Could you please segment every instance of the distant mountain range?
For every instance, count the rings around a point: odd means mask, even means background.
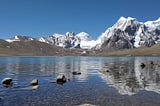
[[[87,33],[85,32],[81,32],[75,35],[73,32],[68,32],[65,34],[60,34],[56,33],[51,36],[45,37],[35,38],[27,36],[23,36],[19,35],[13,37],[13,38],[5,40],[8,42],[23,41],[38,41],[53,45],[54,45],[65,48],[75,48],[90,49],[96,45],[97,43],[96,41],[92,40],[91,36]]]
[[[10,39],[5,40],[8,42],[23,41],[21,42],[33,41],[37,41],[64,48],[74,48],[91,49],[98,50],[109,51],[123,49],[134,48],[145,47],[149,47],[155,44],[160,41],[160,17],[158,20],[152,21],[148,21],[144,23],[143,22],[139,22],[137,19],[129,17],[127,18],[123,17],[119,17],[121,18],[111,27],[107,29],[106,30],[105,32],[101,34],[97,40],[92,40],[91,36],[87,33],[85,32],[81,32],[77,34],[76,34],[72,32],[68,32],[65,34],[60,34],[56,33],[51,36],[45,37],[35,38],[26,36],[22,36],[18,35]]]

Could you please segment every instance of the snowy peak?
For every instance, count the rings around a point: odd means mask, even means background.
[[[121,16],[118,21],[122,20],[126,21],[127,20],[136,20],[136,18],[129,17],[125,18],[124,16]]]
[[[76,35],[81,41],[91,41],[92,39],[90,35],[88,33],[84,32],[81,32]]]
[[[128,18],[122,17],[120,17],[120,18],[113,26],[109,28],[99,37],[98,41],[99,41],[96,47],[94,48],[101,49],[99,48],[109,50],[110,48],[115,49],[135,48],[145,46],[149,47],[155,44],[159,41],[160,41],[160,19],[159,19],[155,21],[149,21],[145,23],[139,22],[138,23],[137,19],[129,17]]]
[[[143,24],[147,25],[152,25],[150,24],[159,25],[160,23],[160,18],[156,19],[158,20],[152,21],[148,21]]]
[[[159,29],[160,29],[160,18],[154,21],[148,21],[144,23],[150,30]]]
[[[64,36],[62,34],[54,33],[52,36],[56,38]]]
[[[9,42],[20,41],[27,41],[34,40],[46,43],[53,45],[59,46],[65,48],[82,48],[89,49],[93,47],[93,45],[94,47],[96,43],[92,40],[90,35],[89,34],[85,32],[81,32],[76,35],[74,35],[76,34],[72,32],[68,32],[64,34],[61,34],[55,33],[51,36],[45,37],[36,38],[32,38],[28,36],[19,36],[19,35],[14,37],[10,39],[5,40]]]
[[[112,26],[115,27],[118,29],[120,29],[124,31],[126,28],[127,27],[132,24],[139,24],[139,21],[138,23],[137,19],[129,17],[127,18],[123,17],[119,17],[121,18],[117,21],[117,23]]]
[[[65,34],[60,34],[56,33],[51,36],[47,37],[43,37],[36,39],[39,41],[47,43],[52,45],[56,45],[64,48],[79,48],[80,44],[79,42],[81,41],[77,38],[73,32],[68,32]]]
[[[118,21],[126,21],[128,19],[126,18],[122,16],[121,16]]]
[[[155,44],[160,41],[160,18],[154,21],[148,21],[144,23],[143,22],[139,22],[136,18],[129,17],[125,18],[126,17],[120,17],[116,23],[111,27],[105,30],[107,31],[103,32],[97,40],[92,40],[91,36],[87,33],[85,32],[81,32],[77,34],[76,34],[72,32],[68,32],[64,34],[62,34],[54,33],[53,35],[46,37],[34,38],[26,36],[16,36],[10,39],[6,40],[6,41],[10,42],[17,41],[27,41],[34,40],[47,43],[53,45],[59,46],[65,48],[74,48],[91,49],[91,48],[98,49],[103,49],[107,50],[114,49],[112,50],[119,49],[137,48],[140,47],[145,46],[149,47]]]
[[[15,36],[13,38],[5,40],[9,42],[20,41],[30,41],[35,39],[33,38],[28,36],[24,36],[19,35]]]
[[[122,22],[120,23],[124,23],[128,21],[128,22],[131,21],[137,21],[137,19],[136,18],[128,17],[126,18],[122,16],[123,17],[120,17],[118,21],[117,22],[117,23]]]
[[[15,36],[13,39],[22,41],[26,41],[35,40],[31,37],[27,36],[22,36],[18,35],[20,36]]]
[[[65,48],[79,48],[86,49],[90,49],[96,45],[97,44],[95,40],[94,42],[91,37],[88,33],[84,32],[79,32],[81,33],[76,34],[72,32],[67,32],[67,33],[63,35],[64,34],[58,34],[56,33],[52,36],[44,38],[40,38],[39,41],[45,42],[51,44],[52,44]]]
[[[84,32],[81,32],[77,34],[76,37],[78,37],[80,40],[80,47],[83,49],[90,49],[97,45],[97,41],[93,40],[92,39],[90,35],[88,33]]]
[[[75,36],[74,32],[67,32],[65,35],[68,37],[74,37]]]

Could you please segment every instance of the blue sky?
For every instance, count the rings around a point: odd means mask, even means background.
[[[53,33],[58,33],[65,34],[68,30],[73,32],[78,33],[83,31],[89,33],[95,40],[103,32],[108,28],[112,26],[121,16],[128,17],[128,16],[136,18],[142,22],[149,20],[157,20],[160,16],[160,0],[0,0],[0,38],[5,39],[10,38],[16,35],[25,35],[35,37],[46,36],[53,35]]]

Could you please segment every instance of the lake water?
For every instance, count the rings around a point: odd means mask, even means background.
[[[11,77],[13,79],[13,83],[11,87],[5,88],[1,83],[0,92],[0,106],[78,106],[84,104],[89,104],[101,106],[160,106],[160,57],[0,57],[0,80],[7,77]],[[62,74],[66,76],[67,82],[63,84],[56,84],[56,77]],[[30,83],[33,79],[38,79],[39,83],[38,87],[33,90]],[[82,72],[78,75],[73,75],[72,72]],[[145,67],[140,67],[141,63],[145,63]]]

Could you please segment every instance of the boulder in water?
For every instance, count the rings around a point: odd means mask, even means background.
[[[33,85],[38,85],[38,79],[35,79],[31,81],[30,84]]]
[[[65,75],[58,75],[57,78],[57,82],[58,84],[62,84],[66,82],[66,78]]]
[[[4,87],[10,87],[12,84],[12,78],[7,77],[9,78],[4,78],[2,81],[3,88]]]

